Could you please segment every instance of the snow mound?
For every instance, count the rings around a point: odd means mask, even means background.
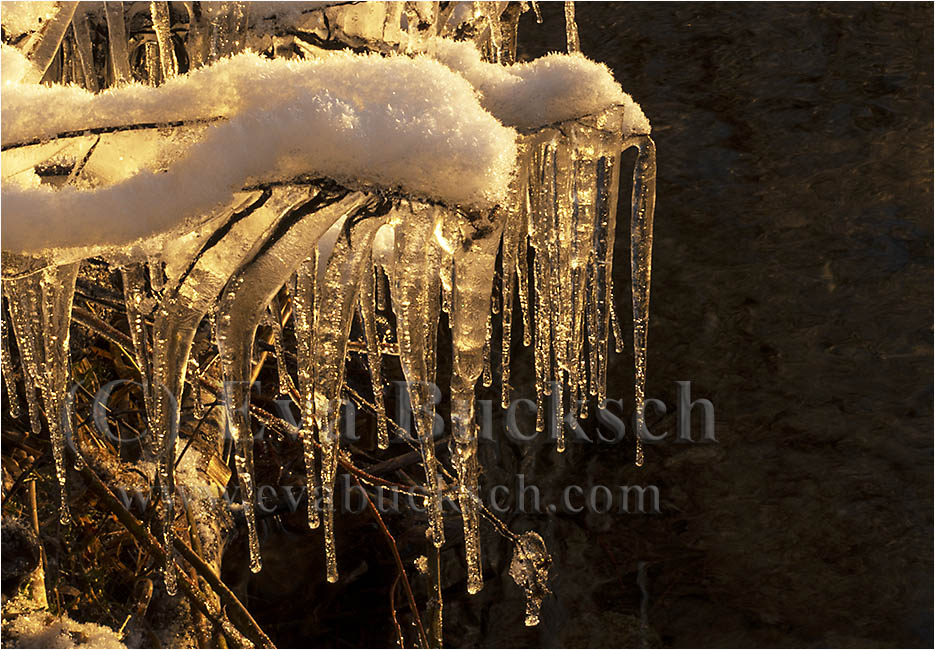
[[[340,54],[313,61],[269,60],[250,53],[240,54],[155,87],[131,85],[94,94],[74,86],[45,86],[4,78],[2,141],[5,146],[76,131],[134,124],[217,119],[183,155],[166,166],[155,164],[112,184],[89,188],[30,187],[4,177],[2,236],[4,251],[34,254],[62,247],[119,246],[182,226],[188,227],[227,201],[241,186],[309,174],[358,185],[372,185],[457,205],[486,208],[504,198],[516,159],[515,130],[505,127],[481,107],[471,85],[440,62],[423,57]]]
[[[436,45],[436,58],[466,78],[480,94],[482,105],[503,123],[520,129],[531,129],[600,112],[614,105],[622,105],[624,109],[622,135],[650,134],[650,123],[638,105],[626,94],[605,65],[590,60],[579,54],[550,54],[531,62],[505,66],[484,62],[476,46],[472,42],[438,38]]]
[[[82,623],[75,621],[66,615],[57,617],[22,594],[4,604],[4,622],[3,627],[4,647],[28,648],[97,649],[113,648],[122,649],[126,647],[121,641],[120,636],[111,628],[93,623]]]

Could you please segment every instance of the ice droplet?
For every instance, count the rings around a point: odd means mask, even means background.
[[[514,582],[524,590],[526,598],[526,607],[525,626],[538,626],[541,606],[543,599],[552,592],[548,588],[549,571],[551,564],[551,558],[544,542],[540,535],[533,531],[529,531],[519,536],[515,541],[515,545],[509,572]]]

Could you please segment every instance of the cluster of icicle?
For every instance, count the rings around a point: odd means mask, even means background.
[[[469,593],[483,588],[479,524],[484,508],[479,498],[474,389],[478,379],[491,386],[492,318],[501,317],[502,403],[510,403],[510,364],[514,312],[522,322],[523,344],[534,348],[539,431],[553,414],[561,424],[564,408],[585,410],[588,396],[605,399],[609,337],[618,326],[613,309],[612,272],[621,151],[632,146],[639,150],[633,178],[631,248],[637,414],[641,413],[645,373],[655,175],[655,146],[646,134],[623,134],[621,108],[609,107],[603,112],[520,133],[519,154],[507,201],[486,212],[381,191],[349,188],[328,180],[288,181],[242,191],[235,206],[204,221],[211,226],[203,235],[174,243],[171,260],[125,260],[121,265],[129,328],[145,386],[144,395],[158,469],[165,549],[172,549],[175,483],[174,468],[180,405],[186,381],[200,389],[203,378],[187,377],[195,332],[204,318],[212,315],[226,389],[224,393],[249,537],[251,570],[260,571],[261,559],[255,513],[253,438],[249,417],[241,407],[248,399],[257,326],[273,324],[282,392],[298,397],[308,484],[308,524],[324,531],[328,581],[338,580],[334,527],[334,489],[340,456],[338,422],[350,332],[355,317],[362,321],[379,425],[378,446],[385,449],[391,440],[382,401],[381,355],[388,353],[376,326],[382,312],[395,315],[399,360],[407,382],[423,464],[430,537],[437,548],[445,542],[441,500],[446,496],[433,437],[437,334],[441,310],[448,314],[453,346],[450,459],[457,478],[456,495],[463,521]],[[43,410],[48,421],[61,495],[61,521],[69,521],[65,487],[67,441],[73,433],[69,383],[69,323],[79,262],[34,269],[8,257],[4,264],[3,292],[18,349],[32,431],[39,435]],[[511,574],[528,594],[527,624],[535,626],[548,575],[548,554],[540,537],[531,533],[518,538]],[[297,382],[293,382],[283,360],[282,325],[290,312],[296,336]],[[493,3],[473,3],[487,30],[488,48],[499,59],[508,30],[490,29]],[[7,330],[2,331],[2,368],[14,417],[19,415]],[[159,51],[168,53],[165,3],[151,3]],[[210,42],[221,42],[243,27],[228,17],[214,25]],[[578,47],[572,7],[568,8],[569,48]],[[175,593],[175,569],[171,560],[164,571],[167,591]],[[108,26],[122,20],[106,2]],[[499,270],[501,295],[493,297]],[[170,77],[174,63],[160,73]],[[559,432],[558,452],[565,448]]]

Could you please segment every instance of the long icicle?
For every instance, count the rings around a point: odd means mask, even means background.
[[[332,583],[338,581],[338,571],[334,532],[334,492],[339,450],[338,424],[348,338],[358,297],[360,282],[367,265],[374,236],[386,220],[391,205],[388,200],[375,198],[358,213],[348,216],[319,277],[321,281],[315,328],[315,360],[314,415],[321,451],[321,489],[327,571],[327,580]]]
[[[43,384],[46,413],[51,435],[53,454],[60,491],[61,502],[60,521],[64,524],[71,522],[67,503],[66,480],[66,444],[72,444],[76,455],[78,468],[82,465],[80,453],[71,437],[71,409],[68,397],[68,382],[70,371],[69,332],[74,292],[79,263],[47,268],[42,271],[40,281],[42,300],[42,327],[45,350],[45,365],[46,378]]]
[[[108,32],[108,41],[114,79],[114,85],[118,85],[132,81],[129,63],[128,44],[126,33],[123,2],[104,1],[104,5]]]
[[[296,349],[301,419],[300,435],[303,446],[303,453],[306,471],[307,513],[308,524],[311,529],[316,529],[320,524],[317,503],[319,479],[315,463],[313,390],[314,386],[314,357],[313,353],[315,325],[316,305],[317,248],[310,257],[304,260],[296,272],[293,295],[294,323],[297,345]]]
[[[368,366],[370,371],[372,388],[374,397],[375,415],[377,422],[377,444],[379,449],[387,449],[389,445],[389,436],[385,413],[383,383],[381,367],[382,360],[376,326],[376,292],[375,287],[379,270],[373,263],[372,258],[368,264],[370,271],[365,274],[362,280],[359,301],[359,307],[365,335],[367,350]]]
[[[33,434],[38,436],[42,430],[40,415],[39,397],[45,378],[41,371],[43,352],[40,336],[41,328],[41,305],[38,273],[20,278],[3,280],[3,282],[14,333],[22,367],[25,393],[30,422],[30,429]]]
[[[400,362],[408,385],[410,401],[417,427],[428,493],[427,504],[429,522],[434,545],[439,548],[445,542],[434,444],[434,395],[430,395],[430,381],[426,346],[428,330],[429,300],[438,300],[435,296],[429,296],[429,274],[434,271],[425,262],[426,253],[432,246],[432,238],[437,226],[435,207],[425,204],[409,204],[408,210],[401,212],[401,223],[395,227],[396,258],[394,265],[394,289],[391,293],[397,321]]]
[[[21,412],[11,354],[9,343],[9,335],[6,314],[9,310],[4,308],[3,313],[0,313],[0,344],[2,344],[2,350],[0,350],[0,364],[2,364],[2,374],[4,385],[6,386],[9,403],[9,412],[12,418],[18,418]],[[6,301],[4,296],[3,302],[5,305]]]
[[[453,352],[453,369],[451,383],[451,412],[452,438],[449,446],[459,482],[459,503],[462,514],[468,575],[468,592],[472,594],[479,592],[483,586],[479,529],[479,516],[477,440],[474,385],[482,372],[484,347],[488,333],[485,320],[478,316],[490,309],[490,298],[505,211],[497,209],[490,216],[491,222],[475,216],[471,223],[462,225],[468,232],[454,249],[454,272],[451,321]],[[449,211],[446,218],[460,220],[456,212]]]
[[[635,141],[638,151],[633,177],[633,194],[631,210],[631,269],[635,374],[634,392],[636,413],[636,465],[641,466],[644,461],[641,438],[645,426],[644,415],[644,396],[646,373],[647,335],[648,335],[653,225],[656,178],[656,151],[654,141],[648,136],[640,136]]]
[[[143,314],[148,312],[147,306],[148,296],[146,285],[147,272],[143,263],[139,263],[121,268],[126,309],[129,328],[134,347],[134,357],[141,375],[142,389],[147,416],[152,422],[154,417],[152,391],[153,370],[152,365],[152,347]]]
[[[178,66],[172,37],[169,2],[153,0],[149,3],[153,28],[156,36],[159,52],[159,58],[161,65],[162,77],[165,81],[178,75]]]
[[[153,332],[153,418],[149,429],[154,432],[154,445],[157,455],[157,471],[163,504],[162,533],[165,548],[172,549],[174,513],[174,473],[176,442],[180,420],[180,406],[193,341],[199,324],[213,307],[224,286],[240,265],[252,256],[263,241],[263,237],[279,220],[285,207],[272,189],[251,194],[240,209],[231,215],[226,223],[217,230],[222,236],[206,243],[201,250],[196,252],[187,270],[178,283],[164,294],[155,313]],[[174,596],[176,588],[175,562],[170,559],[163,565],[166,591]]]

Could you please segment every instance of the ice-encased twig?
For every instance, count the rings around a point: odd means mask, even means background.
[[[169,3],[164,1],[151,0],[150,5],[150,10],[153,27],[158,45],[162,76],[165,81],[178,75],[178,65],[172,38]]]
[[[575,16],[575,4],[573,0],[565,0],[564,5],[564,10],[566,25],[566,33],[567,49],[568,53],[575,53],[580,52],[580,45],[578,31]]]
[[[76,45],[75,49],[83,73],[84,87],[91,92],[97,92],[99,88],[99,82],[95,66],[87,12],[82,11],[75,13],[72,19],[72,27]]]
[[[125,83],[132,81],[132,76],[130,70],[129,58],[123,2],[105,1],[104,6],[108,32],[108,41],[114,85]]]
[[[46,19],[38,31],[30,36],[23,48],[23,53],[35,68],[29,72],[29,81],[39,82],[52,62],[61,44],[79,3],[61,1],[55,3],[51,18]]]

